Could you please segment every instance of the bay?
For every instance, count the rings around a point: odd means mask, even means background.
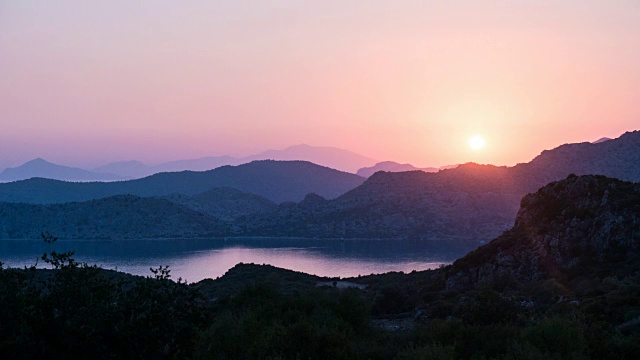
[[[395,271],[409,272],[432,269],[455,260],[455,256],[424,242],[401,240],[336,240],[264,238],[218,239],[182,239],[59,241],[50,246],[42,241],[18,240],[0,240],[0,261],[7,267],[32,266],[43,253],[51,251],[75,251],[75,260],[109,269],[145,276],[152,275],[148,268],[169,265],[173,279],[181,278],[193,283],[206,278],[217,278],[239,263],[269,264],[274,266],[321,276],[334,277],[351,277]],[[45,265],[40,260],[39,267]]]

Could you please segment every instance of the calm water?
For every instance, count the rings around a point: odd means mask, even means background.
[[[336,276],[347,277],[394,271],[426,270],[454,260],[453,256],[446,255],[432,256],[433,252],[427,245],[418,242],[391,240],[347,240],[265,239],[202,239],[95,241],[59,241],[50,248],[59,252],[71,250],[76,251],[75,260],[138,275],[150,275],[149,267],[170,265],[172,278],[182,277],[190,282],[219,277],[238,263],[270,264],[279,267],[322,276]],[[31,266],[49,247],[43,241],[22,241],[0,240],[0,261],[9,267]]]

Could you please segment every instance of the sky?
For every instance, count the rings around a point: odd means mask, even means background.
[[[640,126],[640,2],[636,0],[503,1],[499,0],[403,1],[356,0],[350,1],[166,1],[0,0],[0,169],[38,157],[67,165],[90,167],[121,160],[140,160],[148,163],[215,155],[244,155],[301,143],[344,148],[376,159],[409,162],[419,166],[442,166],[470,161],[506,165],[529,161],[543,150],[563,144],[618,136]],[[472,136],[482,136],[487,146],[475,151],[467,143]]]

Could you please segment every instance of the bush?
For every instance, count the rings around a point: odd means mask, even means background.
[[[564,358],[586,358],[589,352],[588,346],[583,333],[582,325],[574,321],[558,317],[544,318],[540,323],[527,329],[524,334],[524,340],[531,344],[542,352],[548,354],[557,354]]]

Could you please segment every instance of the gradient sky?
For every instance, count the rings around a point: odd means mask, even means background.
[[[112,161],[138,159],[149,163],[210,155],[240,155],[302,143],[345,148],[381,160],[407,161],[419,166],[437,166],[470,161],[508,165],[528,161],[543,150],[569,142],[591,141],[640,128],[640,1],[593,0],[553,1],[374,1],[127,1],[56,1],[0,0],[0,168],[15,165],[38,156],[67,165],[92,166]],[[485,137],[488,147],[476,153],[468,148],[467,139],[476,133]]]

